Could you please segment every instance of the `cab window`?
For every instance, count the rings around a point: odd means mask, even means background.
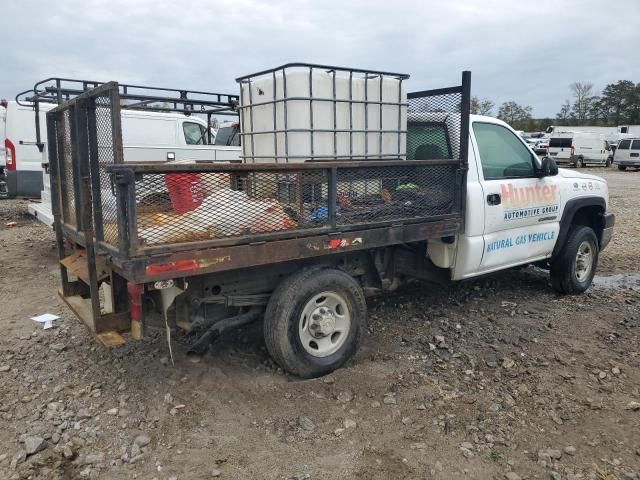
[[[185,140],[187,145],[204,145],[206,142],[206,132],[204,127],[197,123],[189,122],[183,122],[183,131],[185,136]]]
[[[218,129],[215,140],[215,145],[234,146],[240,146],[240,139],[239,130],[237,124],[222,126]]]
[[[629,140],[623,140],[619,142],[617,149],[620,150],[626,150],[630,148],[631,141]]]
[[[534,166],[532,153],[519,139],[516,135],[506,128],[500,125],[478,122],[474,122],[473,128],[478,148],[485,180],[534,177]]]
[[[451,148],[446,124],[440,123],[417,123],[410,122],[407,127],[407,160],[423,160],[446,159],[452,158]]]

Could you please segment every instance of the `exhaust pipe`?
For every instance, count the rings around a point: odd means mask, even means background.
[[[251,323],[257,320],[263,315],[264,307],[252,307],[248,312],[221,320],[217,322],[206,331],[190,349],[187,353],[188,358],[194,363],[198,363],[206,352],[211,343],[217,339],[224,331]]]

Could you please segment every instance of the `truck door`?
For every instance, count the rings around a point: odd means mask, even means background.
[[[486,272],[542,259],[551,255],[559,231],[560,193],[553,177],[536,178],[535,156],[514,132],[503,125],[487,122],[473,122],[472,127],[475,140],[476,159],[480,181],[482,187],[485,213],[484,218],[484,248],[479,270]]]

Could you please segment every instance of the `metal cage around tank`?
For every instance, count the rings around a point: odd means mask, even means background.
[[[290,63],[285,65],[240,77],[236,79],[240,86],[240,114],[243,145],[243,159],[250,162],[271,161],[284,163],[306,161],[378,160],[403,158],[403,135],[407,133],[401,126],[401,121],[407,110],[405,82],[410,76],[402,73],[303,63]],[[303,155],[292,153],[292,136],[301,134],[308,140],[308,153]],[[271,121],[263,128],[257,128],[255,121],[258,109],[269,108],[273,113]],[[398,127],[383,129],[384,108],[396,110]],[[256,142],[266,137],[273,137],[273,152],[266,155],[257,151]],[[319,108],[330,106],[328,125],[322,127],[314,124]],[[315,80],[322,74],[326,74],[330,85],[324,95],[314,89]],[[303,75],[306,93],[292,93],[293,75]],[[308,113],[308,119],[297,118],[295,122],[290,121],[291,109],[302,104]],[[329,153],[318,153],[315,147],[319,136],[324,136],[324,141],[333,147]],[[391,99],[385,99],[383,93],[384,84],[397,85],[397,95]],[[385,136],[394,138],[394,148],[383,153],[382,143]],[[364,150],[359,152],[353,150],[358,137],[364,137]],[[265,81],[273,84],[270,95],[257,85]],[[338,144],[340,138],[348,139],[348,147],[339,152]],[[341,108],[348,117],[340,125],[338,112]],[[308,126],[301,127],[293,123],[300,123],[308,120]],[[338,85],[339,82],[347,85],[341,93]],[[360,95],[356,94],[358,84],[362,90]],[[368,150],[371,143],[375,147],[373,152]]]

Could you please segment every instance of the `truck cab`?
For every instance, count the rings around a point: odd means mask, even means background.
[[[595,236],[587,235],[592,244],[582,246],[592,252],[603,249],[610,240],[613,219],[607,216],[608,192],[607,184],[602,178],[556,167],[551,158],[540,159],[512,128],[496,118],[471,115],[466,200],[465,230],[452,243],[447,239],[429,242],[428,251],[431,259],[437,266],[451,269],[451,279],[458,280],[524,264],[555,259],[565,247],[569,235],[575,233],[577,226],[589,226]],[[580,278],[590,284],[594,266],[581,265],[584,274]],[[575,281],[573,287],[582,288]]]

